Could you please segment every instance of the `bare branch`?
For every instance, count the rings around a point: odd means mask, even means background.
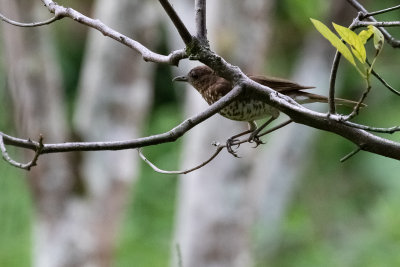
[[[388,128],[373,127],[359,124],[348,121],[344,120],[346,119],[341,119],[345,125],[349,126],[353,128],[365,130],[370,132],[374,132],[392,134],[400,131],[400,126],[396,126]]]
[[[174,175],[179,174],[186,174],[194,171],[201,168],[206,165],[214,159],[226,146],[224,145],[220,146],[218,145],[216,150],[211,157],[202,163],[192,168],[184,170],[178,171],[171,171],[163,170],[159,168],[146,158],[143,154],[140,149],[137,149],[140,157],[141,157],[143,161],[149,165],[153,170],[159,173]]]
[[[357,23],[357,27],[367,26],[371,25],[377,27],[396,27],[400,26],[400,21],[379,21],[375,22],[371,21],[358,21]]]
[[[399,48],[400,46],[400,40],[397,40],[393,37],[391,35],[386,29],[382,28],[380,28],[380,29],[386,40],[391,46],[395,48]],[[347,0],[355,9],[361,12],[362,12],[361,17],[364,16],[369,13],[358,1],[354,0]],[[369,16],[365,18],[372,22],[377,22],[377,21],[373,16]]]
[[[359,100],[354,107],[352,112],[348,115],[343,118],[347,121],[353,118],[359,114],[359,111],[360,109],[363,105],[363,103],[368,95],[371,89],[371,85],[368,84],[366,89],[364,91],[362,95]]]
[[[340,162],[342,162],[342,163],[349,159],[356,154],[362,150],[359,146],[358,148],[357,148],[342,158],[341,157]]]
[[[206,0],[196,0],[195,3],[195,11],[196,31],[196,35],[198,39],[204,41],[202,42],[207,42],[207,37],[206,18]]]
[[[41,154],[77,151],[89,151],[112,150],[117,150],[130,149],[142,147],[175,141],[186,132],[198,124],[209,118],[231,102],[236,96],[242,92],[242,87],[237,86],[229,93],[216,102],[203,112],[190,118],[185,120],[177,126],[169,131],[164,133],[146,137],[131,140],[123,141],[93,142],[71,142],[51,144],[44,144],[40,151]],[[29,149],[37,151],[41,146],[39,142],[34,142],[30,140],[26,140],[13,137],[0,132],[0,136],[2,136],[5,144],[6,144]]]
[[[193,38],[192,36],[178,15],[168,0],[159,0],[160,3],[163,7],[167,14],[168,15],[178,31],[185,45],[189,45],[192,42]]]
[[[329,113],[332,114],[336,114],[335,95],[335,86],[338,68],[340,61],[341,57],[341,53],[338,51],[337,50],[333,61],[333,62],[330,75],[329,92],[328,100],[329,106]]]
[[[368,17],[377,15],[385,13],[396,10],[396,9],[400,9],[400,5],[396,5],[398,6],[395,6],[388,8],[373,12],[368,13],[362,16],[364,17],[361,18],[366,18]]]
[[[56,15],[49,19],[41,22],[22,23],[20,22],[15,21],[8,18],[2,14],[0,12],[0,19],[1,19],[7,23],[8,23],[15,26],[22,27],[37,27],[50,24],[62,18],[61,16]]]
[[[133,49],[142,55],[143,59],[147,61],[159,63],[165,63],[173,65],[178,65],[180,60],[187,57],[185,52],[183,49],[181,50],[174,51],[167,56],[156,53],[152,51],[140,43],[109,27],[96,18],[96,20],[88,17],[71,8],[67,8],[60,5],[52,1],[46,0],[41,0],[49,10],[52,13],[58,18],[67,17],[72,19],[91,28],[95,29],[102,33],[105,36],[109,37],[126,46]]]
[[[42,151],[43,147],[43,138],[41,134],[40,136],[37,149],[36,148],[35,154],[32,160],[29,162],[25,164],[16,161],[11,158],[8,153],[4,143],[4,139],[3,135],[0,134],[0,148],[2,155],[2,156],[5,161],[18,168],[29,170],[32,168],[30,167],[36,166],[37,161]]]
[[[372,68],[372,72],[371,72],[385,87],[395,94],[400,96],[400,91],[399,91],[394,88],[389,84],[377,73]]]

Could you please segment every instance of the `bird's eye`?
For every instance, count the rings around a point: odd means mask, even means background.
[[[193,78],[191,79],[197,79],[198,78],[198,74],[194,72],[193,73],[192,72],[190,76]]]

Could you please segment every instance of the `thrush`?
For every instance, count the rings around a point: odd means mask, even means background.
[[[233,136],[227,140],[227,150],[236,157],[236,154],[231,147],[236,142],[236,138],[245,134],[252,133],[248,139],[249,142],[255,142],[257,146],[262,143],[259,139],[259,134],[261,130],[278,117],[280,113],[278,109],[266,103],[264,95],[254,90],[246,90],[239,95],[229,104],[218,112],[220,114],[229,119],[237,121],[245,121],[249,123],[249,130]],[[173,81],[178,81],[187,82],[195,88],[209,105],[213,104],[232,90],[233,86],[231,82],[217,75],[212,69],[207,66],[199,66],[190,70],[186,76],[179,76],[174,78]],[[249,78],[258,83],[268,87],[280,93],[290,97],[300,104],[317,102],[328,103],[328,98],[323,96],[302,91],[302,90],[314,88],[313,86],[304,86],[292,81],[279,78],[254,75],[248,75]],[[358,103],[353,101],[344,99],[335,99],[335,103],[353,106]],[[270,116],[269,120],[257,129],[256,121]]]

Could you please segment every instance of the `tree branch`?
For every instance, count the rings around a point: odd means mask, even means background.
[[[388,31],[383,28],[379,28],[384,36],[387,42],[394,48],[399,48],[400,46],[400,40],[397,40],[393,37],[391,35]],[[347,0],[349,3],[351,5],[357,10],[361,12],[364,17],[369,13],[358,1],[354,0]],[[373,16],[369,16],[365,18],[372,22],[377,22],[377,21]]]
[[[139,156],[140,156],[143,161],[147,164],[155,171],[159,173],[166,174],[174,175],[181,174],[187,174],[203,167],[213,160],[226,146],[224,145],[222,146],[217,146],[217,147],[216,151],[212,154],[212,156],[202,163],[192,168],[187,169],[185,170],[175,171],[171,171],[163,170],[159,168],[144,156],[140,149],[138,149]]]
[[[368,13],[362,16],[364,17],[361,18],[366,18],[368,17],[377,15],[385,13],[396,10],[396,9],[400,9],[400,5],[399,5],[392,7],[388,8],[373,12]]]
[[[172,6],[169,2],[168,0],[159,0],[160,3],[164,9],[178,31],[184,43],[188,46],[192,41],[192,36]]]
[[[49,19],[41,22],[22,23],[20,22],[15,21],[8,18],[2,14],[0,12],[0,19],[1,19],[7,23],[8,23],[15,26],[22,27],[37,27],[50,24],[62,18],[62,16],[60,16],[56,15]]]
[[[43,139],[42,135],[40,135],[39,142],[37,142],[37,147],[33,159],[29,162],[25,164],[16,161],[11,158],[8,153],[4,143],[4,137],[0,132],[0,148],[2,155],[2,156],[5,161],[18,168],[29,170],[32,168],[30,167],[36,166],[37,161],[39,157],[42,152],[43,146]]]
[[[93,142],[70,142],[50,144],[43,144],[39,154],[43,154],[76,151],[89,151],[112,150],[117,150],[130,149],[165,143],[174,141],[180,137],[189,130],[198,124],[209,118],[230,103],[235,97],[242,92],[242,88],[236,87],[232,91],[216,102],[203,112],[190,118],[185,120],[180,124],[169,131],[164,133],[146,137],[131,140],[123,141]],[[11,145],[36,151],[41,147],[40,142],[16,138],[0,132],[0,136],[4,139],[4,144]]]
[[[55,14],[55,17],[60,18],[67,17],[72,19],[91,28],[95,29],[102,33],[103,35],[113,39],[136,51],[142,55],[143,60],[153,62],[160,63],[164,63],[177,66],[180,60],[188,57],[183,49],[172,52],[167,56],[156,53],[152,51],[140,43],[124,35],[109,27],[96,18],[96,20],[88,17],[71,8],[67,8],[60,5],[52,1],[46,0],[41,0],[51,13]]]
[[[196,37],[200,40],[204,42],[207,42],[207,36],[206,17],[206,0],[196,0],[195,3],[195,12],[196,32]]]

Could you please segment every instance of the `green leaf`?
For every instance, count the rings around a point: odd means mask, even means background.
[[[364,64],[366,61],[366,51],[364,45],[363,39],[362,39],[354,32],[348,28],[337,24],[333,23],[333,25],[335,29],[345,42],[349,44],[351,48],[354,55],[360,62]]]
[[[374,46],[377,51],[380,51],[376,53],[378,54],[381,50],[382,50],[384,42],[384,37],[380,30],[377,28],[371,25],[369,25],[368,28],[372,30],[374,34],[374,39],[373,37],[374,42]]]
[[[317,20],[310,18],[311,21],[314,25],[317,30],[335,47],[352,65],[356,66],[356,64],[354,58],[352,54],[346,45],[339,39],[337,35],[336,35],[326,26],[321,22]]]
[[[359,37],[362,41],[364,45],[365,45],[367,41],[371,36],[371,34],[372,36],[374,32],[370,27],[369,25],[368,30],[362,30],[358,35]]]

